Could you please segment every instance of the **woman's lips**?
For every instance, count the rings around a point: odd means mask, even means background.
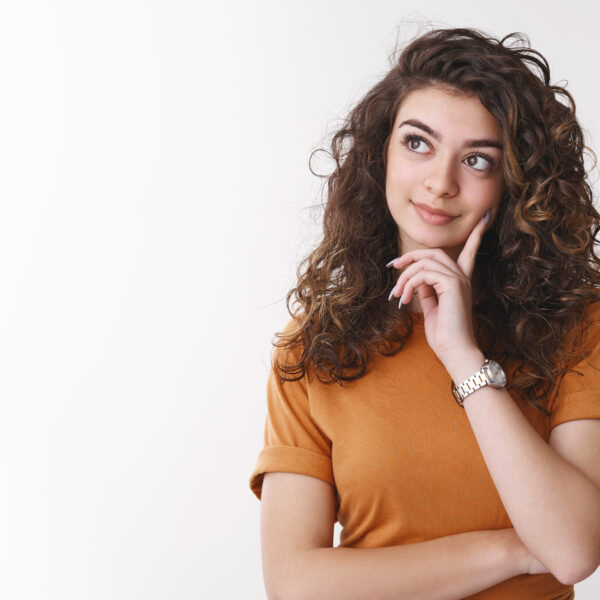
[[[419,205],[412,203],[415,209],[421,220],[428,224],[435,225],[443,225],[448,223],[456,217],[451,215],[441,214],[432,212],[428,210],[421,205]]]

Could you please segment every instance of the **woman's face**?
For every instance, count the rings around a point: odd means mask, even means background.
[[[456,260],[469,234],[486,212],[491,209],[490,225],[495,218],[502,195],[504,183],[501,161],[501,130],[496,120],[484,107],[476,97],[454,96],[434,86],[409,93],[402,103],[395,120],[387,152],[386,189],[387,205],[397,225],[402,253],[421,248],[442,248]]]

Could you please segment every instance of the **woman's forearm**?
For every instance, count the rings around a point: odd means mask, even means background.
[[[360,549],[339,547],[311,549],[298,556],[291,571],[292,579],[275,598],[283,600],[455,600],[464,598],[524,572],[522,554],[518,548],[519,541],[513,528],[509,529],[468,532],[411,544],[369,549]]]
[[[547,567],[557,579],[574,583],[588,576],[597,566],[598,545],[600,541],[600,491],[583,473],[565,460],[538,434],[506,390],[485,386],[464,399],[464,408],[491,477],[514,528],[529,551]],[[478,349],[458,354],[453,361],[448,360],[446,367],[454,381],[462,381],[476,371],[484,361],[483,354]]]

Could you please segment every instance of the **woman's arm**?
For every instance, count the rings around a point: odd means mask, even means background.
[[[542,439],[520,410],[506,390],[484,386],[464,399],[464,408],[490,474],[518,536],[529,550],[562,582],[575,583],[590,575],[597,568],[600,543],[600,491],[591,480],[561,456]],[[416,289],[424,314],[427,341],[457,385],[481,369],[484,357],[476,343],[472,328],[471,287],[470,279],[484,228],[483,219],[470,234],[456,262],[440,249],[410,251],[392,262],[396,268],[405,268],[395,287],[394,295],[401,293],[401,302],[411,302]],[[449,392],[447,402],[454,402]]]
[[[464,399],[464,408],[491,476],[516,532],[527,548],[562,581],[573,584],[589,576],[597,566],[596,559],[600,545],[600,491],[589,478],[564,459],[541,438],[506,391],[485,386]],[[483,363],[483,354],[476,349],[462,352],[454,361],[447,359],[448,372],[457,384],[477,371]]]
[[[329,483],[303,474],[283,472],[269,472],[264,475],[261,500],[261,532],[262,564],[266,591],[270,600],[403,600],[452,600],[466,597],[522,573],[542,573],[547,572],[529,553],[512,528],[469,532],[405,545],[368,549],[332,547],[335,516],[335,490]]]
[[[516,544],[520,543],[514,531],[510,529],[468,532],[411,544],[369,549],[337,548],[314,548],[298,555],[292,570],[293,578],[288,587],[275,600],[417,600],[458,600],[484,590],[525,571]]]

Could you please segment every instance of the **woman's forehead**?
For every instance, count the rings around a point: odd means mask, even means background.
[[[444,141],[444,135],[450,135],[454,138],[462,138],[466,141],[482,138],[490,141],[494,140],[501,143],[501,129],[495,117],[487,110],[476,96],[470,95],[450,93],[442,89],[432,87],[411,91],[402,102],[395,119],[395,128],[408,124],[420,123],[422,129],[436,139]]]

